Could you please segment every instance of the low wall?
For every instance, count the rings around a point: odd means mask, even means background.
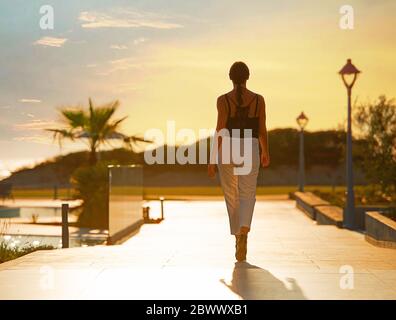
[[[339,207],[330,205],[325,205],[327,206],[320,206],[315,208],[315,213],[317,224],[322,225],[334,225],[338,227],[338,228],[342,228],[343,226],[343,209]]]
[[[373,245],[390,248],[396,248],[396,221],[389,218],[380,212],[372,210],[385,210],[388,208],[375,206],[357,206],[355,212],[355,221],[357,229],[361,231],[365,231],[365,239]],[[331,205],[327,202],[309,192],[295,192],[289,196],[296,201],[296,206],[320,225],[334,225],[340,228],[343,228],[343,209],[339,207]],[[364,215],[364,222],[361,221],[361,216]]]
[[[371,243],[378,246],[392,248],[396,248],[396,222],[389,218],[378,212],[366,212],[365,216],[366,234],[366,240]]]
[[[314,220],[320,225],[334,225],[342,229],[343,223],[343,212],[342,208],[333,205],[310,192],[296,192],[290,197],[296,200],[296,207],[302,211],[309,217]]]
[[[328,202],[323,200],[312,193],[310,192],[294,192],[294,197],[296,201],[296,206],[311,218],[311,219],[316,220],[316,215],[315,208],[318,206],[329,205],[329,203]]]

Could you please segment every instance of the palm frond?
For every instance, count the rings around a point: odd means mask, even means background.
[[[119,130],[121,123],[128,117],[124,117],[114,120],[112,119],[120,104],[121,103],[117,100],[95,107],[93,100],[89,97],[88,102],[88,112],[81,107],[73,108],[65,108],[60,110],[61,115],[67,126],[65,129],[48,129],[46,130],[53,133],[54,139],[58,139],[60,146],[63,139],[68,139],[73,140],[80,139],[88,144],[91,150],[97,150],[101,145],[106,144],[111,145],[111,142],[117,140],[122,142],[131,148],[141,142],[146,143],[151,143],[153,142],[137,136],[128,136],[120,132]]]
[[[59,146],[62,150],[62,140],[65,139],[69,139],[73,141],[74,141],[75,137],[74,133],[70,130],[64,129],[46,129],[46,131],[51,132],[53,135],[53,139],[58,141]]]
[[[134,150],[134,146],[138,146],[139,141],[140,142],[145,143],[153,143],[153,141],[144,139],[144,138],[134,135],[132,136],[126,136],[123,141],[124,141],[125,145],[126,145],[132,150]]]
[[[54,133],[53,134],[54,138],[59,137],[64,138],[68,138],[72,140],[74,140],[75,136],[73,132],[71,130],[63,129],[45,129],[46,131]]]
[[[87,116],[83,110],[81,109],[75,109],[77,110],[69,109],[63,109],[62,108],[61,113],[64,119],[69,126],[73,128],[83,128],[85,125],[87,120]]]

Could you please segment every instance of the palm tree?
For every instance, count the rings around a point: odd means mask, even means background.
[[[62,140],[69,139],[73,141],[80,140],[87,142],[90,149],[89,162],[93,166],[97,161],[97,150],[102,145],[110,142],[110,140],[121,140],[128,146],[132,148],[132,145],[138,142],[150,142],[136,136],[127,136],[119,132],[120,124],[128,117],[124,117],[113,121],[112,118],[119,106],[119,100],[100,106],[94,106],[90,97],[89,99],[89,107],[88,111],[80,107],[74,108],[66,108],[59,110],[66,125],[63,129],[47,129],[47,131],[52,132],[55,140],[57,138],[61,146]]]

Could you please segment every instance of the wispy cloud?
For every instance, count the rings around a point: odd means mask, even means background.
[[[53,140],[51,138],[41,135],[31,135],[27,136],[17,137],[13,138],[14,141],[19,141],[36,143],[48,145],[51,145]]]
[[[123,71],[131,69],[141,69],[142,67],[141,63],[136,62],[136,59],[132,57],[133,58],[129,57],[125,58],[113,60],[109,61],[110,66],[107,70],[103,71],[100,71],[95,74],[100,75],[108,75],[115,72],[119,71]]]
[[[139,89],[136,85],[136,83],[118,83],[120,84],[116,84],[113,90],[113,92],[117,94],[126,92],[139,90]]]
[[[124,50],[128,49],[128,46],[124,45],[116,45],[114,44],[109,47],[112,49],[120,50]]]
[[[35,118],[35,115],[31,114],[33,113],[21,112],[21,115],[31,118]]]
[[[35,45],[39,45],[53,47],[62,47],[65,43],[68,40],[65,38],[47,37],[42,37],[42,38],[34,42]]]
[[[19,100],[19,102],[24,103],[40,103],[43,101],[38,99],[23,98]]]
[[[91,11],[84,11],[80,13],[79,20],[83,23],[80,25],[84,28],[88,28],[92,29],[97,28],[143,28],[166,29],[174,29],[184,27],[180,24],[169,21],[171,17],[150,12],[145,12],[123,9],[121,10],[116,10],[110,14],[101,12]]]
[[[141,38],[138,38],[133,41],[134,45],[138,45],[139,44],[147,41],[148,39],[143,37],[139,37]]]
[[[27,122],[15,124],[13,125],[13,129],[17,131],[42,131],[49,128],[56,126],[57,124],[56,122],[51,120],[34,119],[32,120]]]
[[[34,119],[28,120],[30,121],[14,124],[12,129],[20,134],[12,139],[15,141],[21,141],[37,143],[49,145],[52,144],[53,140],[45,131],[45,129],[51,128],[56,126],[58,124],[52,120]]]
[[[4,105],[6,106],[0,106],[0,109],[9,109],[12,107],[8,105]]]
[[[113,44],[109,46],[111,49],[120,50],[124,50],[128,49],[128,46],[124,44]],[[147,41],[148,39],[144,37],[140,37],[138,38],[133,40],[133,45],[138,45]]]

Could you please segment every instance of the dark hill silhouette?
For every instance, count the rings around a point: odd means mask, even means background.
[[[306,132],[305,143],[306,164],[308,173],[307,182],[310,181],[309,172],[311,169],[313,175],[311,182],[321,184],[342,183],[344,171],[344,160],[345,132],[333,130],[326,131]],[[115,149],[101,152],[97,155],[100,160],[122,165],[135,164],[143,164],[145,168],[145,184],[152,186],[177,185],[211,185],[217,184],[206,177],[206,165],[202,164],[174,165],[144,165],[144,157],[142,152],[138,153],[125,149]],[[50,159],[31,168],[22,168],[3,181],[12,183],[16,187],[38,187],[69,186],[70,177],[74,170],[80,166],[88,163],[89,152],[76,152]],[[271,166],[263,174],[264,178],[263,184],[294,184],[298,160],[298,130],[289,128],[277,129],[269,131],[269,147],[271,159]],[[361,158],[359,155],[364,145],[364,141],[354,141],[355,163],[359,163]],[[363,179],[358,171],[356,180]],[[198,151],[198,141],[194,144]]]

